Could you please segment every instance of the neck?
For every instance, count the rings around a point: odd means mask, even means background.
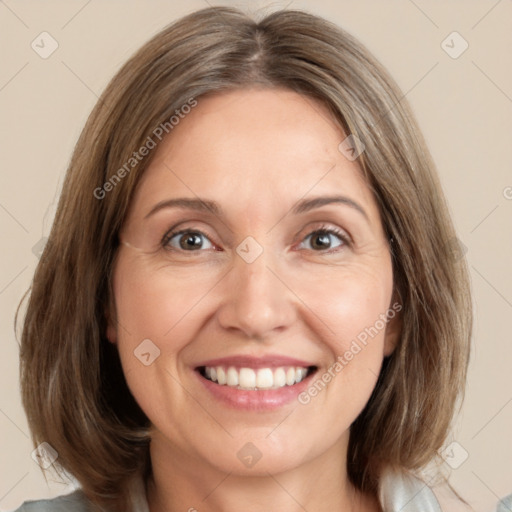
[[[248,475],[222,471],[205,461],[201,463],[188,453],[184,453],[157,437],[151,442],[151,456],[153,472],[147,484],[148,503],[151,512],[237,512],[242,509],[246,512],[260,512],[264,510],[279,510],[283,512],[297,512],[305,510],[319,512],[335,511],[352,512],[380,512],[381,509],[376,497],[362,494],[349,482],[346,470],[346,459],[347,438],[342,439],[326,453],[307,461],[298,467],[278,472],[264,471]]]

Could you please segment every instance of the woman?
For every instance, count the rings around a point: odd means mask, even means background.
[[[24,510],[199,511],[259,510],[440,511],[435,494],[422,480],[422,470],[435,461],[463,393],[471,332],[471,303],[465,259],[453,255],[456,236],[432,162],[406,102],[394,82],[361,44],[326,20],[298,11],[279,11],[257,22],[233,8],[213,8],[195,12],[163,30],[132,57],[112,80],[88,120],[74,152],[51,233],[34,278],[21,341],[23,403],[40,456],[75,477],[83,488],[68,497],[24,505]]]

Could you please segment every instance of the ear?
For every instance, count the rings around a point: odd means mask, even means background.
[[[396,347],[400,339],[402,333],[403,319],[403,307],[399,299],[398,294],[393,294],[393,299],[390,307],[388,311],[388,321],[386,327],[384,343],[384,356],[388,356],[392,354]]]

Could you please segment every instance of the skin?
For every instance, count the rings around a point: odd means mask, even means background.
[[[117,323],[110,322],[106,336],[117,345],[129,388],[153,425],[151,453],[154,474],[147,487],[151,511],[236,511],[277,510],[285,511],[380,510],[375,497],[362,495],[348,482],[345,466],[350,425],[363,409],[376,383],[384,355],[392,353],[399,331],[398,314],[306,406],[294,401],[274,411],[242,411],[221,404],[205,391],[193,368],[202,360],[228,356],[278,354],[312,361],[321,376],[366,326],[372,326],[394,303],[391,255],[376,203],[356,161],[350,161],[337,149],[345,134],[323,105],[291,91],[276,89],[244,89],[198,99],[198,104],[163,141],[141,180],[120,237],[123,243],[118,253],[113,278]],[[202,198],[218,201],[226,216],[168,207],[144,219],[157,202],[178,197]],[[364,208],[368,218],[347,204],[330,204],[298,215],[290,212],[299,199],[335,194],[347,196]],[[194,250],[179,249],[179,235],[173,239],[174,251],[163,248],[161,241],[169,229],[180,222],[178,229],[198,229],[205,233]],[[133,353],[143,339],[149,339],[160,349],[160,356],[146,367]],[[249,235],[264,249],[253,263],[246,263],[235,249]],[[236,453],[248,442],[254,443],[262,457],[253,467],[244,467]],[[321,248],[313,233],[321,227],[339,229],[351,239],[348,245],[333,234]]]

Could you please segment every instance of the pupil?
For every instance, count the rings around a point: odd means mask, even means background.
[[[315,243],[314,245],[318,246],[323,249],[324,248],[327,246],[330,246],[329,234],[320,234],[315,237],[314,236],[314,240],[320,241],[320,243]]]
[[[183,249],[196,247],[201,245],[201,240],[199,235],[197,234],[190,234],[185,237],[181,238],[181,245]]]

